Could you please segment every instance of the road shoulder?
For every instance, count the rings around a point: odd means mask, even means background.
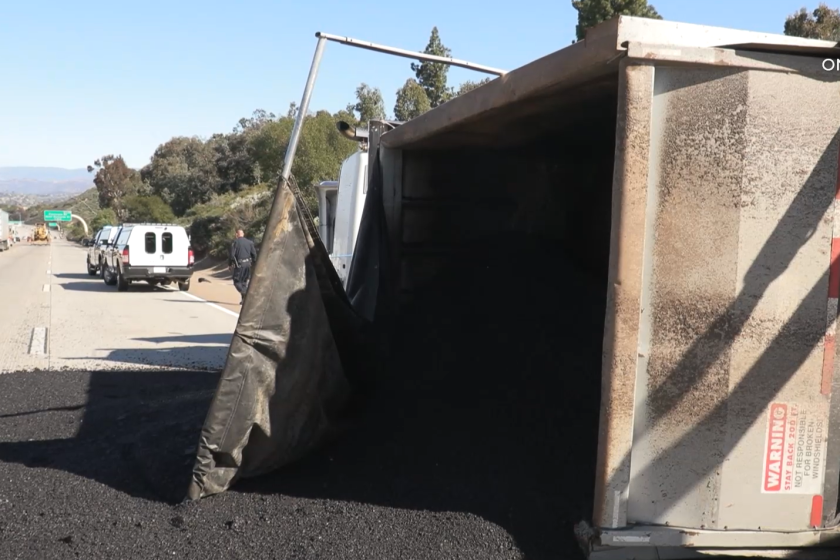
[[[189,293],[202,299],[238,314],[241,309],[240,302],[240,295],[233,286],[232,275],[228,269],[225,260],[212,260],[208,258],[197,263],[191,283]]]

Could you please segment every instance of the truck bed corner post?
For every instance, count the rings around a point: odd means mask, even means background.
[[[627,504],[630,481],[634,418],[636,374],[639,348],[639,336],[650,145],[654,66],[625,60],[620,65],[613,186],[609,275],[603,346],[602,381],[602,402],[600,416],[593,519],[595,527],[622,527],[627,525]]]

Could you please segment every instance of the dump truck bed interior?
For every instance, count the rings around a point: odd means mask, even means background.
[[[597,27],[582,41],[516,70],[403,125],[373,132],[371,153],[377,152],[381,166],[383,206],[394,263],[393,289],[406,306],[466,253],[482,246],[485,257],[504,234],[538,235],[552,248],[531,265],[536,274],[558,260],[568,262],[600,288],[604,301],[599,432],[592,518],[580,533],[591,553],[631,546],[618,556],[683,554],[722,546],[732,554],[764,549],[780,550],[828,543],[836,535],[840,442],[834,334],[840,278],[833,265],[840,254],[835,214],[840,138],[840,73],[825,70],[824,59],[837,59],[840,49],[828,42],[623,17]],[[591,371],[567,371],[558,363],[557,375],[592,375]]]

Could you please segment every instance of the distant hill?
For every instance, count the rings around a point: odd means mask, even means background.
[[[86,169],[68,169],[49,167],[0,167],[0,192],[40,196],[72,195],[83,192],[93,186],[93,174],[88,173]]]
[[[75,194],[57,193],[46,195],[31,194],[13,193],[9,193],[0,191],[0,207],[6,207],[10,206],[15,207],[20,206],[26,208],[41,204],[48,204],[52,202],[59,202],[65,200],[70,196],[76,196]]]
[[[84,179],[88,179],[92,180],[92,174],[87,172],[86,168],[68,169],[52,167],[4,167],[0,166],[0,180],[23,179],[46,181],[52,182],[59,181],[66,181]]]
[[[98,192],[95,187],[69,197],[67,196],[51,198],[28,195],[11,195],[0,193],[0,208],[4,209],[14,216],[16,220],[18,215],[27,223],[32,224],[43,221],[43,210],[67,210],[90,221],[99,210]]]

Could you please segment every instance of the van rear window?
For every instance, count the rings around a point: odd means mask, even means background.
[[[147,232],[145,235],[145,253],[155,253],[157,248],[157,243],[156,234],[153,232]]]
[[[166,254],[171,254],[173,251],[173,236],[171,232],[163,232],[161,242],[162,248],[162,252]]]

